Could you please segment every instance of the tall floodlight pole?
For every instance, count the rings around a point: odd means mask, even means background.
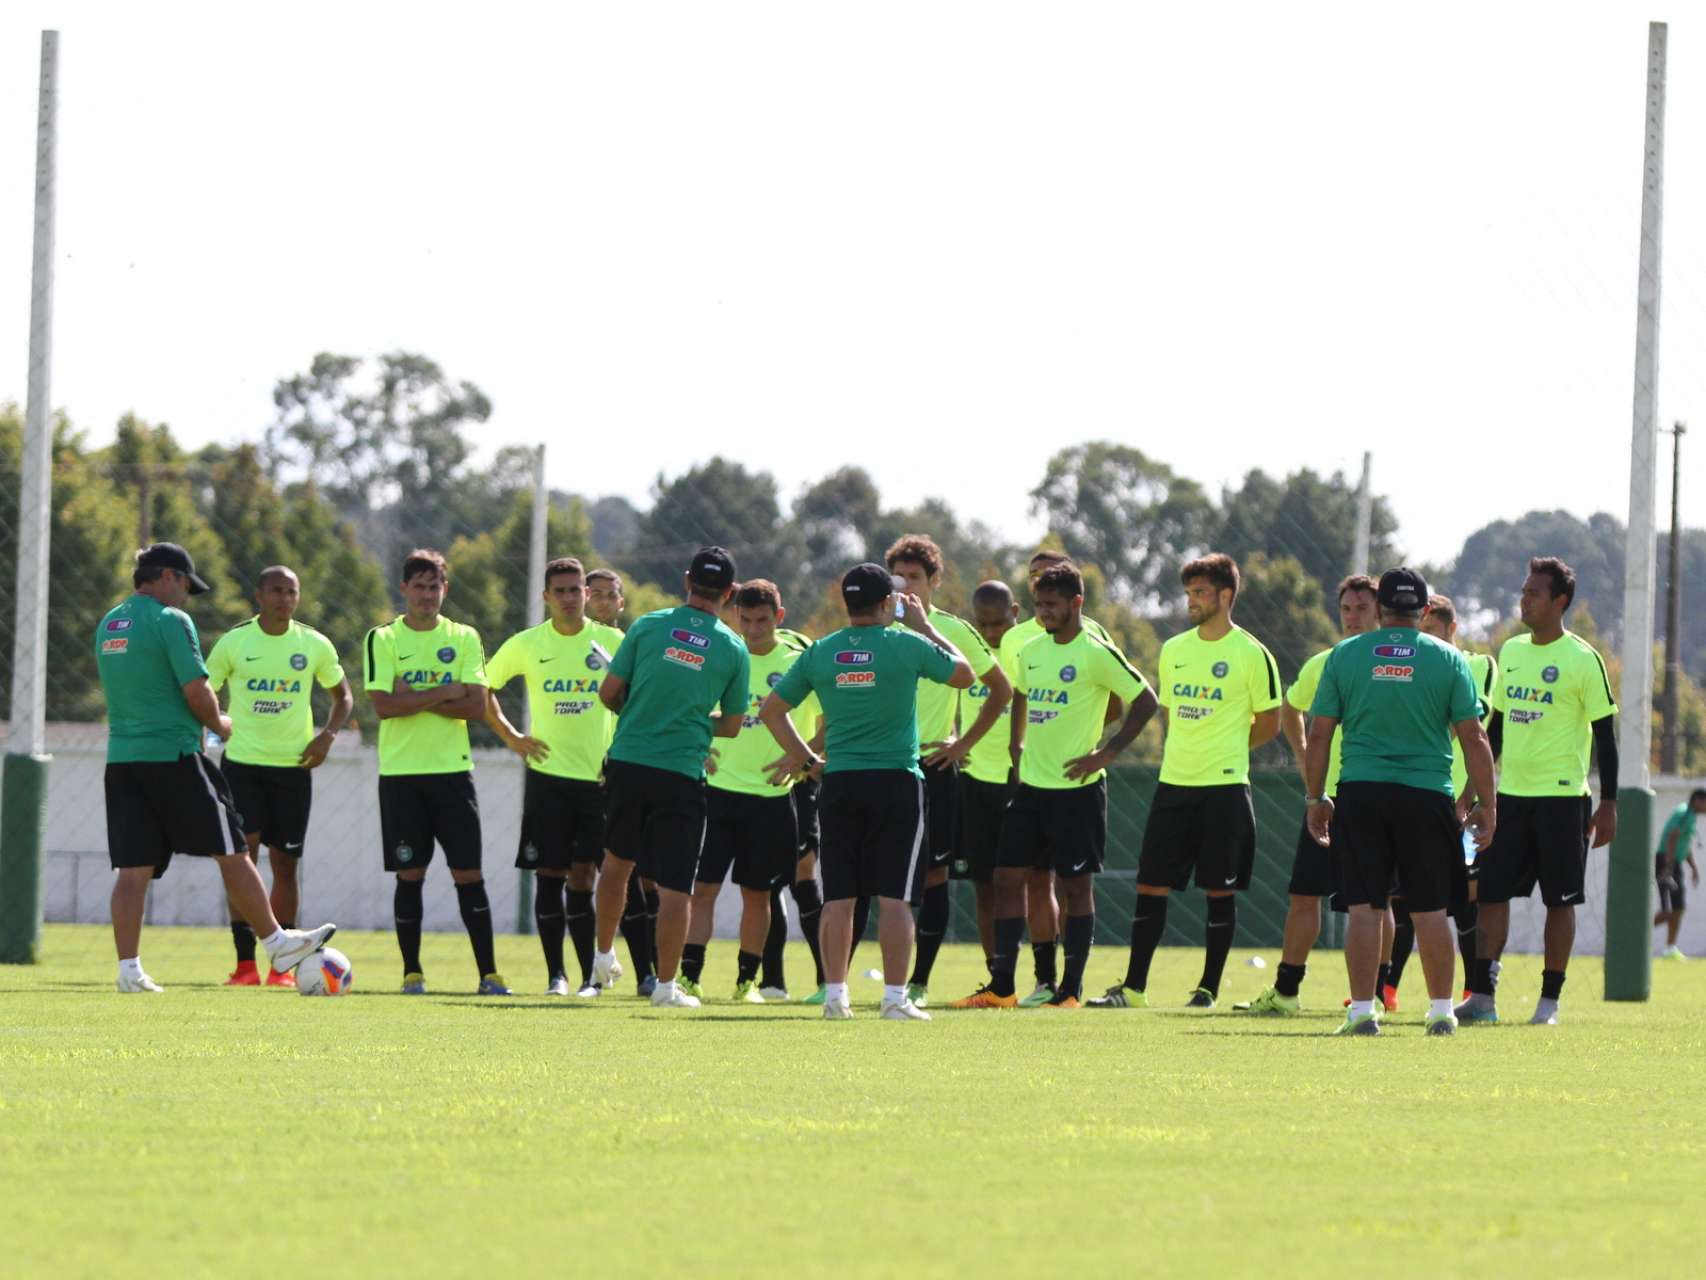
[[[1660,769],[1666,775],[1675,775],[1679,768],[1678,724],[1679,685],[1682,673],[1680,626],[1681,558],[1683,535],[1680,514],[1680,443],[1687,429],[1686,423],[1678,420],[1670,431],[1673,436],[1673,464],[1670,535],[1667,559],[1665,670],[1661,712]]]
[[[1610,851],[1606,906],[1605,999],[1646,1001],[1651,988],[1652,826],[1654,795],[1650,787],[1652,687],[1652,627],[1656,581],[1656,540],[1655,529],[1659,321],[1661,289],[1664,138],[1667,42],[1667,24],[1649,23],[1636,344],[1620,695],[1618,830]]]
[[[1360,481],[1357,496],[1356,523],[1353,559],[1350,572],[1354,574],[1366,574],[1370,572],[1369,562],[1371,554],[1372,520],[1371,451],[1364,451]]]
[[[544,570],[547,562],[548,492],[545,475],[545,444],[536,446],[532,476],[533,484],[529,547],[526,625],[530,627],[540,625],[546,616],[543,595]],[[517,933],[530,932],[533,918],[532,878],[524,868],[520,873],[518,898]],[[521,725],[523,732],[531,732],[530,709],[524,700]]]
[[[49,761],[45,751],[46,643],[49,544],[51,521],[51,360],[59,34],[43,30],[41,39],[26,413],[18,517],[15,621],[9,739],[0,784],[0,963],[35,963],[39,956],[42,910],[42,866]]]

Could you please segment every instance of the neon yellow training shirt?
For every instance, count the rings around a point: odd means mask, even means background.
[[[738,737],[713,742],[716,761],[716,771],[707,775],[707,786],[728,792],[767,797],[786,796],[794,784],[792,780],[778,787],[768,783],[766,767],[781,756],[783,751],[768,728],[759,720],[758,713],[765,699],[809,645],[794,634],[778,631],[775,646],[765,655],[750,654],[749,704]],[[789,714],[800,735],[809,741],[815,733],[820,713],[817,695],[811,694]]]
[[[209,683],[216,692],[223,684],[229,688],[228,709],[234,731],[223,755],[241,764],[290,768],[299,767],[301,755],[315,735],[310,697],[315,683],[327,689],[336,688],[346,677],[335,648],[323,634],[293,619],[282,634],[273,637],[263,630],[256,616],[228,630],[213,647],[207,662]]]
[[[1158,697],[1168,716],[1160,781],[1171,785],[1196,786],[1245,784],[1249,779],[1249,734],[1254,715],[1280,706],[1281,684],[1275,660],[1262,644],[1242,628],[1234,625],[1225,637],[1213,642],[1202,639],[1194,627],[1165,641],[1159,658]]]
[[[1034,616],[1013,626],[1003,635],[999,648],[1004,667],[1015,661],[1022,648],[1037,636],[1047,634]],[[1097,638],[1113,644],[1113,639],[1103,626],[1088,616],[1081,616],[1080,623],[1082,629]]]
[[[1480,720],[1484,728],[1490,718],[1492,711],[1492,698],[1497,680],[1497,666],[1491,655],[1471,652],[1465,653],[1480,704]],[[1452,740],[1452,785],[1454,797],[1462,795],[1467,784],[1467,772],[1461,744],[1453,731]]]
[[[1064,646],[1045,633],[1033,638],[1019,653],[1015,696],[1025,698],[1027,707],[1024,747],[1020,757],[1019,778],[1023,785],[1049,789],[1072,789],[1093,784],[1105,776],[1105,769],[1073,781],[1064,775],[1067,762],[1093,751],[1102,734],[1110,695],[1119,697],[1129,706],[1148,684],[1116,646],[1083,630]]]
[[[1287,703],[1307,718],[1319,684],[1322,672],[1332,651],[1328,649],[1320,652],[1305,662],[1286,694]],[[1335,729],[1331,746],[1328,771],[1324,789],[1326,795],[1335,796],[1341,769],[1341,742],[1339,733]]]
[[[519,676],[524,680],[530,720],[530,735],[548,745],[549,753],[543,761],[527,760],[527,768],[549,776],[593,782],[601,776],[603,760],[614,730],[615,717],[600,701],[598,691],[605,673],[624,636],[616,629],[586,618],[580,631],[572,636],[559,632],[550,620],[507,638],[485,667],[491,689],[498,690]]]
[[[960,691],[944,684],[924,680],[917,687],[917,728],[921,749],[928,750],[927,744],[942,742],[956,735]],[[932,605],[927,612],[928,620],[937,633],[965,658],[975,674],[981,675],[994,667],[996,660],[981,637],[969,623]],[[910,630],[901,621],[892,625]]]
[[[390,692],[400,677],[410,690],[454,682],[483,686],[487,684],[480,639],[475,629],[441,616],[431,631],[416,631],[401,614],[392,622],[369,630],[364,644],[366,689]],[[467,722],[427,710],[412,715],[381,719],[378,742],[380,776],[454,773],[472,770]]]
[[[1011,772],[1010,728],[1007,716],[1003,716],[968,753],[961,767],[965,775],[982,782],[1005,785]],[[981,710],[990,693],[980,674],[978,681],[963,693],[962,716],[966,728]],[[1009,680],[1017,691],[1019,650],[1009,650],[1004,637],[997,658]]]
[[[1591,645],[1567,630],[1554,642],[1538,646],[1528,634],[1511,637],[1500,650],[1492,706],[1504,716],[1498,794],[1516,796],[1589,795],[1587,779],[1593,722],[1617,712],[1604,662]]]

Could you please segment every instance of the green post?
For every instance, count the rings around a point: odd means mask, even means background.
[[[1650,998],[1651,982],[1653,813],[1655,793],[1649,788],[1627,787],[1618,791],[1618,832],[1610,848],[1606,902],[1606,932],[1604,974],[1604,998],[1608,1001],[1646,1001]]]
[[[44,835],[46,822],[49,755],[7,754],[0,779],[0,963],[33,964],[39,961],[43,902],[42,877]]]

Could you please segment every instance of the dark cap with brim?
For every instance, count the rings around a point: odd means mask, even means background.
[[[841,587],[844,602],[850,610],[863,610],[875,606],[893,593],[893,579],[888,569],[880,565],[868,562],[853,566],[843,577]]]
[[[1419,614],[1425,612],[1431,592],[1425,578],[1418,572],[1407,567],[1388,569],[1380,578],[1377,594],[1378,605],[1383,610],[1404,614]]]
[[[701,548],[694,556],[688,570],[688,578],[693,585],[715,590],[726,590],[736,583],[736,564],[731,554],[719,546],[712,545]]]
[[[190,595],[206,594],[212,590],[209,584],[196,573],[192,559],[187,551],[178,544],[165,542],[152,545],[139,553],[136,562],[137,568],[167,568],[183,574],[188,579]]]

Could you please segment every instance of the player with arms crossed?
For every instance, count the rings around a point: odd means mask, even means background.
[[[624,637],[617,629],[586,619],[584,571],[579,559],[564,556],[546,564],[543,594],[549,615],[545,622],[512,635],[485,665],[492,696],[487,699],[486,722],[526,764],[522,818],[516,867],[534,873],[534,917],[547,971],[547,995],[564,996],[570,993],[564,958],[565,928],[571,936],[581,971],[579,997],[596,997],[600,990],[592,981],[593,926],[592,899],[595,871],[604,854],[604,814],[600,774],[614,719],[597,696],[601,681]],[[531,730],[522,734],[506,717],[495,693],[518,677],[524,681]]]
[[[1452,735],[1459,741],[1478,795],[1492,796],[1493,759],[1480,720],[1481,706],[1467,662],[1460,651],[1418,630],[1429,597],[1426,581],[1411,569],[1397,568],[1383,574],[1378,587],[1380,628],[1343,641],[1331,651],[1310,710],[1318,727],[1305,755],[1309,831],[1319,845],[1337,850],[1340,885],[1351,914],[1344,950],[1352,1002],[1339,1035],[1374,1035],[1381,1031],[1375,1008],[1381,948],[1381,922],[1395,880],[1408,901],[1430,999],[1425,1033],[1448,1036],[1458,1028],[1451,1001],[1455,959],[1445,908],[1463,896],[1465,870],[1450,773]],[[1496,835],[1497,807],[1489,797],[1475,808],[1470,823],[1482,848]],[[1342,730],[1342,765],[1337,805],[1324,791],[1334,730]]]
[[[1180,572],[1192,628],[1165,641],[1159,659],[1160,702],[1166,714],[1163,761],[1140,852],[1130,960],[1124,981],[1088,1003],[1093,1009],[1145,1006],[1149,965],[1164,930],[1169,892],[1189,886],[1192,874],[1207,896],[1205,964],[1200,982],[1187,1003],[1192,1008],[1213,1008],[1235,931],[1235,891],[1248,888],[1253,867],[1256,831],[1249,781],[1249,754],[1280,732],[1281,683],[1274,659],[1263,645],[1231,620],[1241,577],[1232,557],[1216,552],[1185,564]]]
[[[110,912],[119,964],[116,985],[121,994],[162,991],[143,969],[139,951],[148,883],[162,876],[174,853],[214,858],[230,901],[259,937],[274,971],[288,973],[335,934],[335,924],[303,932],[280,926],[269,903],[266,888],[251,858],[225,776],[203,754],[203,730],[229,741],[233,723],[221,712],[202,660],[197,629],[183,608],[189,596],[210,591],[187,552],[175,543],[158,543],[138,552],[132,577],[135,593],[106,614],[96,626],[94,649],[108,713],[108,739],[104,789],[110,863],[116,872]]]
[[[300,594],[299,578],[290,568],[276,564],[260,572],[255,597],[259,613],[224,634],[208,655],[209,685],[215,692],[227,685],[233,733],[223,752],[221,766],[244,826],[249,858],[254,861],[265,842],[273,878],[270,904],[282,927],[293,928],[299,907],[298,869],[303,852],[312,799],[312,770],[322,764],[353,709],[354,697],[334,646],[322,633],[295,620]],[[232,929],[238,964],[225,985],[259,985],[254,931],[232,906]],[[316,684],[332,692],[325,728],[314,732],[310,697]],[[270,986],[294,986],[294,976],[271,967],[264,982]]]
[[[926,834],[924,782],[919,766],[917,695],[921,680],[965,690],[976,681],[972,665],[944,642],[917,595],[901,594],[904,628],[892,627],[896,594],[887,569],[868,562],[848,570],[841,583],[850,625],[813,644],[788,671],[761,708],[760,717],[783,749],[783,757],[770,767],[774,778],[794,777],[820,765],[789,714],[815,693],[827,724],[827,745],[820,796],[821,864],[825,904],[820,921],[820,942],[826,978],[825,1018],[851,1017],[847,986],[854,899],[864,894],[879,898],[879,936],[885,983],[881,1017],[917,1021],[930,1018],[908,995],[905,979],[914,935],[910,903],[922,884],[922,852]]]
[[[747,703],[750,663],[745,645],[716,616],[737,581],[734,560],[722,547],[706,546],[695,554],[684,576],[685,604],[644,615],[628,632],[598,693],[605,706],[620,716],[606,766],[606,859],[597,894],[597,949],[594,959],[594,981],[607,988],[622,972],[612,949],[629,879],[635,869],[658,886],[661,898],[655,937],[658,951],[657,982],[649,998],[654,1007],[699,1007],[700,1001],[676,983],[706,825],[705,762],[713,738],[732,738],[739,734]]]
[[[1064,971],[1058,988],[1045,1007],[1080,1008],[1083,976],[1094,933],[1093,876],[1101,870],[1106,843],[1107,803],[1106,768],[1146,725],[1158,707],[1153,692],[1116,647],[1082,628],[1083,579],[1074,566],[1058,563],[1041,574],[1034,587],[1037,615],[1045,632],[1019,652],[1012,739],[1020,750],[1019,780],[1003,824],[995,878],[997,901],[990,983],[953,1005],[957,1008],[1009,1008],[1019,1004],[1014,978],[1020,941],[1025,927],[1025,889],[1041,850],[1046,851],[1066,904]],[[1118,697],[1128,709],[1119,731],[1098,751],[1110,697]]]
[[[1538,883],[1545,908],[1543,986],[1530,1025],[1556,1025],[1560,995],[1574,941],[1576,905],[1583,901],[1588,848],[1608,845],[1616,833],[1618,769],[1614,703],[1603,658],[1587,643],[1562,625],[1577,588],[1574,570],[1556,557],[1534,557],[1520,594],[1520,618],[1531,631],[1508,640],[1500,650],[1489,737],[1501,766],[1498,781],[1499,829],[1492,844],[1478,856],[1479,939],[1477,960],[1470,973],[1470,996],[1456,1011],[1464,1022],[1498,1021],[1490,967],[1502,954],[1508,932],[1510,899],[1528,897]],[[1595,809],[1587,781],[1590,747],[1598,753],[1600,801]]]
[[[422,547],[404,557],[400,586],[406,611],[390,623],[369,630],[364,645],[366,691],[381,722],[378,742],[380,816],[385,870],[395,874],[394,923],[404,971],[403,994],[426,994],[420,954],[424,879],[436,845],[443,850],[479,972],[478,995],[512,994],[496,970],[491,910],[482,872],[482,835],[466,722],[484,719],[488,695],[480,637],[473,628],[443,616],[441,610],[450,588],[448,565],[440,552]]]

